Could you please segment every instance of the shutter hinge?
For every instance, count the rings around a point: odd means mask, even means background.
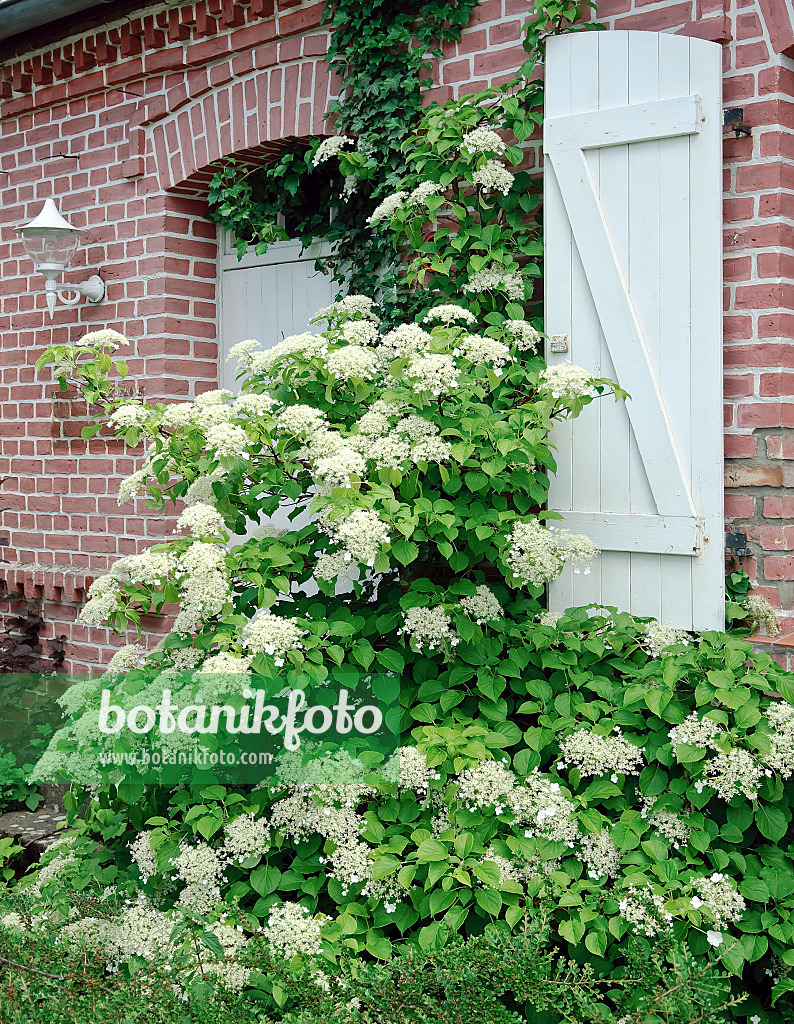
[[[737,557],[740,566],[742,565],[744,558],[750,555],[751,551],[747,545],[747,537],[746,533],[740,532],[727,532],[725,535],[725,548],[726,552],[731,552]]]

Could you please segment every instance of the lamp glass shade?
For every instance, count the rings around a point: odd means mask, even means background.
[[[52,199],[47,199],[39,216],[23,227],[16,229],[21,236],[25,250],[35,263],[37,270],[43,266],[53,268],[57,267],[66,268],[79,245],[80,230],[72,227],[59,213]]]

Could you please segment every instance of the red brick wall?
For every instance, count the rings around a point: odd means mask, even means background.
[[[71,33],[52,45],[8,58],[0,72],[0,394],[3,424],[0,441],[2,528],[11,540],[0,576],[43,598],[51,632],[68,632],[74,667],[96,664],[120,640],[73,622],[87,582],[117,556],[147,545],[168,532],[168,523],[138,505],[116,505],[117,481],[133,469],[133,456],[114,442],[79,439],[81,411],[35,374],[32,364],[49,341],[77,340],[88,328],[111,326],[130,337],[130,373],[147,396],[190,397],[217,384],[216,320],[217,244],[202,198],[213,160],[232,153],[260,163],[286,138],[324,133],[324,110],[338,87],[323,60],[328,34],[320,25],[323,0],[196,0],[188,4],[151,5],[98,29]],[[745,107],[745,121],[755,126],[752,139],[726,137],[726,513],[734,528],[748,528],[755,556],[748,564],[771,602],[790,611],[794,603],[794,527],[785,528],[794,508],[794,443],[785,431],[792,423],[794,292],[794,116],[794,43],[786,0],[601,1],[600,17],[612,27],[687,32],[725,43],[725,104]],[[440,101],[509,78],[524,56],[519,41],[526,0],[485,0],[477,9],[459,44],[447,46],[430,95]],[[108,299],[100,306],[59,307],[52,322],[46,316],[41,285],[12,230],[35,215],[49,196],[57,197],[62,213],[88,233],[66,278],[76,282],[99,270],[107,283]]]

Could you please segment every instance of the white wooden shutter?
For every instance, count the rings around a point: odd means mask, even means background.
[[[549,507],[562,513],[569,529],[589,535],[602,551],[590,575],[575,575],[569,567],[549,589],[552,610],[594,602],[612,605],[682,628],[711,629],[724,626],[721,262],[721,47],[708,41],[655,33],[603,31],[572,34],[549,40],[545,66],[544,193],[546,356],[549,366],[568,361],[616,381],[633,396],[625,405],[605,397],[588,406],[578,419],[553,430],[559,469],[551,484]]]
[[[229,349],[240,341],[253,338],[260,341],[262,348],[269,348],[288,336],[309,331],[317,333],[323,329],[323,324],[310,325],[309,320],[319,309],[332,303],[336,288],[329,277],[315,270],[315,260],[329,251],[326,243],[318,242],[303,251],[298,240],[273,243],[263,255],[256,255],[251,248],[239,261],[232,234],[226,232],[220,260],[220,304],[219,385],[237,394],[240,385],[236,382],[237,364],[226,362]],[[293,521],[287,518],[289,506],[278,510],[266,520],[276,528],[298,529],[309,521],[308,513]],[[247,531],[232,538],[232,543],[238,543],[256,533],[258,526],[252,525]]]
[[[226,233],[220,261],[220,386],[236,392],[236,366],[225,361],[228,351],[237,342],[251,338],[259,340],[264,348],[269,348],[289,335],[320,330],[322,325],[309,326],[309,319],[318,309],[331,303],[335,289],[330,277],[315,270],[315,259],[327,253],[327,246],[319,241],[302,252],[299,240],[273,243],[264,254],[257,256],[252,249],[239,261],[231,233]]]

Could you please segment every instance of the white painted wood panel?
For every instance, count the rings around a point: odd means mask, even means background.
[[[550,366],[566,360],[615,379],[633,396],[625,406],[605,398],[588,407],[578,420],[554,430],[559,470],[551,485],[550,507],[562,513],[569,528],[589,534],[604,552],[589,577],[567,571],[549,589],[552,609],[595,602],[615,605],[684,628],[721,628],[724,623],[722,444],[721,205],[721,49],[705,40],[642,32],[575,33],[549,40],[546,58],[546,119],[544,129],[545,295],[547,335],[569,335],[569,354],[546,353]]]
[[[231,237],[227,233],[220,259],[220,346],[219,386],[236,391],[236,367],[226,362],[228,350],[239,341],[255,337],[267,349],[287,336],[308,331],[318,331],[322,325],[309,326],[308,320],[318,309],[332,302],[335,288],[329,277],[315,270],[315,260],[326,251],[323,243],[316,243],[302,251],[298,240],[275,243],[260,257],[251,250],[239,261]]]
[[[285,337],[308,331],[319,332],[324,324],[310,325],[308,320],[319,309],[332,303],[336,288],[329,277],[315,270],[315,260],[327,252],[327,245],[319,242],[302,251],[300,241],[292,240],[273,244],[259,257],[250,249],[240,261],[233,244],[233,237],[227,232],[220,257],[220,302],[219,385],[235,393],[239,390],[236,364],[227,362],[228,351],[240,341],[255,338],[266,348],[270,348]],[[266,520],[274,526],[285,529],[301,527],[308,521],[308,514],[291,521],[287,517],[288,508],[280,509]],[[245,533],[232,538],[234,544],[256,534],[257,527],[253,526]]]

